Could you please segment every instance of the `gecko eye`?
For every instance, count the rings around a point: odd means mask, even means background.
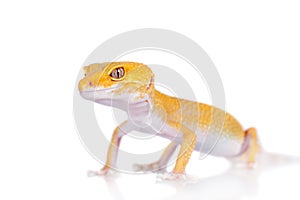
[[[119,68],[115,68],[110,74],[110,76],[114,79],[122,79],[120,78],[124,77],[125,73],[125,71],[123,67],[117,67]]]

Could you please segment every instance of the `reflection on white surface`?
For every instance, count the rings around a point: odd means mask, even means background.
[[[154,174],[137,175],[114,175],[110,177],[101,178],[101,191],[106,190],[108,191],[106,199],[165,199],[169,200],[186,199],[200,199],[204,200],[209,199],[226,199],[230,200],[243,199],[287,198],[292,199],[299,199],[298,188],[300,181],[300,159],[295,157],[273,154],[262,154],[255,169],[248,169],[244,167],[231,167],[224,172],[210,177],[194,179],[189,179],[185,181],[178,181],[174,182],[164,181],[157,181]]]
[[[184,187],[175,195],[169,199],[182,199],[187,196],[191,199],[211,199],[227,199],[229,200],[242,199],[245,197],[257,197],[260,187],[260,179],[261,175],[265,172],[270,172],[279,168],[295,163],[300,162],[300,159],[298,158],[275,154],[270,154],[266,153],[261,155],[258,161],[256,168],[252,169],[248,169],[244,167],[236,168],[237,167],[232,167],[223,173],[219,175],[199,180],[196,184],[190,184]],[[279,182],[281,180],[276,180]]]

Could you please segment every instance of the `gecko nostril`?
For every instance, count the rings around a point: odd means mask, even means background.
[[[92,82],[90,80],[89,82],[89,86],[92,86]]]

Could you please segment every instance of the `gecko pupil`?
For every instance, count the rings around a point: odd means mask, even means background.
[[[114,69],[111,73],[110,75],[112,78],[119,79],[123,77],[124,75],[124,68],[122,67],[121,67]]]

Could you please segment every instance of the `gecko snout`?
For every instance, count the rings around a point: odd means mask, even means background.
[[[93,85],[92,81],[83,79],[79,81],[78,88],[80,92],[81,92],[90,88],[94,86]]]

